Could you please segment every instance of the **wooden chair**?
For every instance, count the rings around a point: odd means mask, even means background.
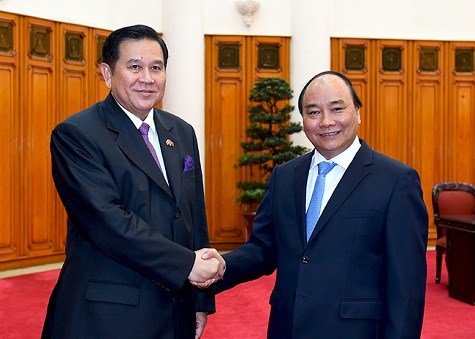
[[[432,192],[432,198],[434,217],[438,215],[471,215],[475,214],[475,185],[461,182],[441,182],[434,185]],[[435,224],[437,232],[436,253],[436,275],[435,282],[440,283],[442,263],[442,257],[446,250],[447,244],[447,240],[444,228],[439,227],[437,220],[435,220]]]

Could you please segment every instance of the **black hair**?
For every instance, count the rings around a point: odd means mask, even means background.
[[[349,78],[347,78],[344,74],[334,71],[325,71],[318,74],[313,77],[306,83],[301,92],[298,99],[298,108],[301,115],[303,115],[303,110],[302,103],[304,95],[309,85],[316,79],[325,75],[334,75],[342,79],[349,89],[352,97],[355,108],[358,109],[362,107],[362,103],[351,82]]]
[[[164,60],[164,66],[167,67],[168,53],[168,49],[163,39],[161,39],[157,32],[149,26],[143,25],[132,25],[134,26],[123,27],[112,32],[106,39],[102,48],[102,61],[110,66],[113,71],[120,56],[119,51],[120,44],[124,41],[129,40],[149,40],[156,41],[162,49]]]

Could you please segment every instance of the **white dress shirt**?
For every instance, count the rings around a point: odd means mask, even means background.
[[[167,183],[169,184],[166,172],[166,169],[158,137],[158,135],[153,117],[153,108],[152,108],[144,121],[139,118],[127,110],[117,102],[118,104],[123,110],[133,123],[138,130],[143,123],[147,123],[150,127],[148,133],[148,138],[155,150],[159,161],[162,172]]]
[[[361,145],[357,136],[348,149],[331,159],[325,159],[316,149],[312,158],[307,181],[306,196],[306,212],[308,209],[318,174],[318,164],[323,161],[335,162],[337,165],[325,176],[325,188],[321,206],[320,214],[321,214],[342,177],[348,167],[353,160]]]

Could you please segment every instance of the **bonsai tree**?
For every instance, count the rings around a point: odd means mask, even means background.
[[[248,117],[249,123],[246,129],[247,141],[240,143],[244,153],[239,157],[237,167],[249,167],[248,180],[238,182],[237,187],[243,191],[237,199],[238,203],[247,205],[253,211],[263,198],[266,185],[272,171],[276,166],[307,152],[307,148],[293,145],[288,136],[303,130],[301,123],[290,121],[290,115],[294,107],[287,102],[292,98],[292,91],[289,84],[285,80],[278,78],[264,78],[257,81],[250,92],[249,99],[252,103],[248,108]]]

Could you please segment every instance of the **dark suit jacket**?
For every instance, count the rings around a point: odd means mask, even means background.
[[[271,312],[268,330],[269,338],[293,338],[297,339],[320,338],[419,338],[422,325],[425,295],[428,218],[417,171],[372,150],[362,141],[362,145],[327,204],[308,243],[305,234],[305,204],[306,184],[312,153],[307,154],[279,166],[273,172],[263,201],[258,209],[249,241],[241,247],[225,255],[227,269],[223,281],[214,287],[215,292],[230,288],[238,283],[256,278],[277,269],[276,282],[270,298]]]
[[[187,281],[195,256],[193,250],[209,246],[199,152],[193,128],[181,119],[165,111],[155,110],[154,115],[170,186],[165,181],[137,129],[110,94],[106,100],[68,118],[53,130],[51,142],[52,168],[55,185],[68,214],[68,227],[65,262],[50,300],[43,334],[43,338],[194,338],[195,326],[195,311],[214,311],[214,300],[197,292]],[[187,154],[192,157],[194,168],[184,172],[184,158]],[[167,138],[175,143],[173,147],[165,144]]]

